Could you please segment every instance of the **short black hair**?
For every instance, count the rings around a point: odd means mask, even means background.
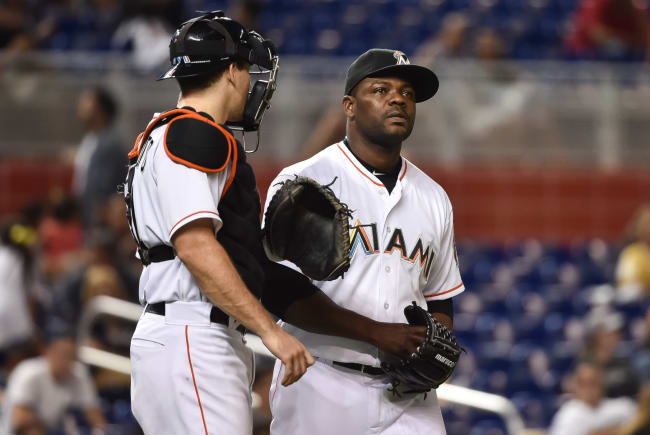
[[[114,120],[117,114],[118,110],[118,105],[117,101],[113,95],[106,89],[102,87],[94,87],[92,91],[98,106],[104,113],[109,121],[110,122]]]
[[[221,78],[224,73],[228,70],[230,64],[235,63],[238,69],[242,69],[246,68],[246,62],[238,59],[232,62],[225,62],[215,68],[216,69],[210,73],[187,77],[177,77],[177,79],[182,95],[186,96],[192,93],[206,89]]]

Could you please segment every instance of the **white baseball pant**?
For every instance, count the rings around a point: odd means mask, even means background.
[[[357,371],[333,365],[328,361],[319,358],[295,384],[285,387],[280,384],[285,368],[280,362],[276,362],[273,380],[269,393],[273,418],[271,426],[271,435],[363,435],[370,434],[393,435],[445,435],[446,433],[436,394],[434,390],[426,394],[397,396],[387,390],[391,386],[383,379],[363,374]]]
[[[195,302],[177,302],[166,305],[165,316],[145,312],[139,321],[131,342],[131,390],[132,412],[146,434],[161,434],[250,435],[252,431],[252,407],[251,388],[254,376],[254,355],[246,345],[240,332],[209,321],[209,309],[205,310],[205,303]]]

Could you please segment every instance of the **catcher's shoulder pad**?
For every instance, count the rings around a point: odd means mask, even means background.
[[[189,113],[173,119],[167,126],[164,137],[164,147],[169,158],[175,162],[208,173],[216,173],[225,169],[229,161],[237,150],[236,142],[232,134],[224,127],[196,113]]]

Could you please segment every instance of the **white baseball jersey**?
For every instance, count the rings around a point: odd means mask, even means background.
[[[131,402],[133,413],[146,434],[219,434],[248,435],[252,432],[251,386],[254,375],[254,357],[232,319],[229,327],[210,321],[211,304],[187,268],[177,256],[172,260],[150,264],[144,267],[140,281],[139,296],[142,303],[166,302],[164,316],[146,312],[141,316],[131,341]],[[170,246],[173,233],[196,219],[208,218],[213,221],[216,233],[223,224],[218,211],[218,204],[230,175],[229,167],[218,173],[207,173],[173,161],[167,153],[164,141],[168,125],[162,125],[152,131],[135,172],[132,188],[138,235],[148,248],[162,244]]]
[[[312,178],[324,185],[329,185],[340,200],[348,205],[353,215],[351,219],[351,266],[342,279],[314,283],[339,305],[378,321],[406,323],[403,309],[413,301],[424,307],[427,301],[450,298],[464,290],[457,264],[454,241],[452,207],[443,189],[409,161],[403,159],[397,182],[390,194],[381,181],[361,164],[342,141],[327,148],[310,159],[284,169],[273,182],[267,198],[267,205],[278,187],[278,182],[300,175]],[[295,435],[307,433],[314,435],[356,435],[362,433],[389,435],[412,434],[445,435],[445,429],[435,391],[426,394],[397,396],[390,392],[386,378],[373,376],[332,364],[333,361],[358,363],[375,366],[379,365],[377,348],[364,342],[338,337],[311,333],[285,323],[283,327],[302,341],[317,361],[296,384],[286,388],[279,383],[285,367],[277,361],[269,398],[273,416],[271,435]]]
[[[185,225],[197,219],[208,218],[214,222],[215,233],[220,229],[222,222],[217,209],[219,200],[229,176],[229,167],[221,172],[209,174],[172,161],[166,153],[163,141],[167,125],[154,129],[150,135],[151,144],[146,148],[134,175],[133,188],[134,205],[139,236],[147,247],[163,244],[171,246],[172,235]],[[172,260],[158,263],[152,263],[144,268],[140,279],[139,296],[141,303],[154,303],[166,301],[209,301],[202,293],[186,266],[177,257]]]
[[[320,289],[339,305],[380,322],[407,323],[403,311],[413,301],[426,308],[426,301],[449,298],[464,291],[457,263],[454,240],[452,207],[444,189],[404,157],[396,185],[390,194],[381,182],[361,164],[341,141],[329,147],[307,160],[285,168],[271,184],[265,207],[279,187],[278,182],[300,175],[312,178],[325,186],[333,182],[330,187],[340,200],[348,205],[353,214],[351,220],[351,265],[344,277],[332,281],[314,282]],[[282,326],[301,341],[313,355],[331,360],[379,366],[377,348],[369,344],[345,338],[311,333],[286,323]]]

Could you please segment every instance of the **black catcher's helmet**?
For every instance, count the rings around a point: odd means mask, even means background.
[[[159,80],[177,77],[189,77],[209,73],[225,63],[240,60],[267,69],[273,69],[273,59],[276,55],[276,51],[271,41],[263,39],[259,34],[253,31],[248,31],[239,23],[225,16],[222,11],[213,11],[184,22],[174,33],[170,42],[170,59],[172,66],[166,73],[159,77]]]

